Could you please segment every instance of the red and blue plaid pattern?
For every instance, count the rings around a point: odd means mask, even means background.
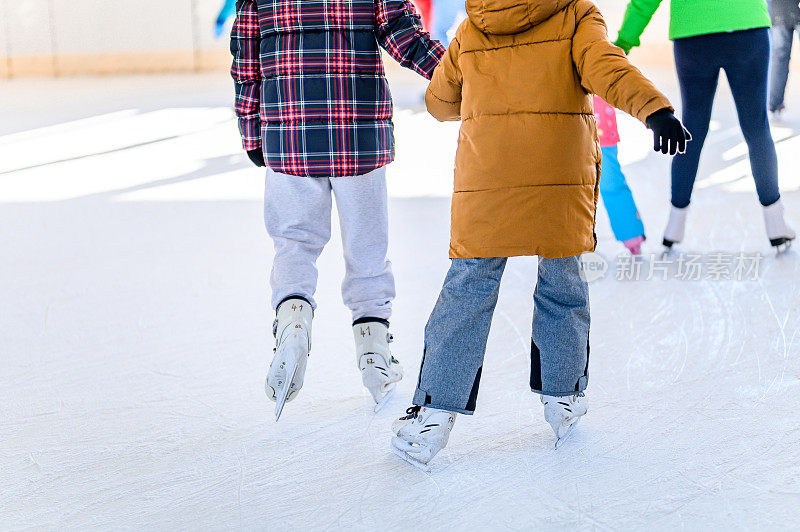
[[[379,45],[403,65],[429,78],[446,49],[423,30],[419,16],[408,0],[238,0],[237,17],[231,36],[231,50],[234,57],[231,71],[236,87],[235,107],[245,150],[263,148],[266,163],[277,172],[310,177],[339,177],[365,174],[390,162],[394,159],[394,144],[391,95],[385,78]]]

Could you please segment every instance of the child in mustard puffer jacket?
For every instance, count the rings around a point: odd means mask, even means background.
[[[425,330],[425,344],[414,404],[394,425],[393,448],[405,458],[425,463],[446,444],[457,413],[472,414],[475,410],[487,339],[507,257],[533,254],[540,256],[532,333],[530,387],[544,402],[545,415],[560,443],[587,409],[582,396],[588,382],[589,328],[588,287],[581,270],[579,255],[596,248],[594,229],[601,155],[592,103],[592,93],[643,121],[653,130],[656,150],[672,154],[684,150],[688,135],[673,114],[669,101],[628,61],[623,51],[609,42],[604,21],[591,0],[467,0],[467,17],[435,71],[426,95],[427,110],[439,120],[462,120],[456,157],[450,245],[451,268]]]

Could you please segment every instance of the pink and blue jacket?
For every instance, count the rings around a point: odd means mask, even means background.
[[[599,97],[594,95],[594,111],[597,124],[599,141],[602,148],[615,146],[620,142],[620,138],[617,126],[616,113],[614,108]]]

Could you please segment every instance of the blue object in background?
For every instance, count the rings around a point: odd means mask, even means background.
[[[599,187],[603,202],[610,219],[612,230],[616,239],[623,242],[636,237],[645,235],[643,223],[638,211],[631,191],[622,172],[618,158],[618,146],[601,147],[602,155],[601,177]]]
[[[226,0],[216,19],[214,33],[217,38],[221,37],[225,31],[225,27],[228,19],[235,15],[236,9],[235,4],[235,0]]]
[[[460,12],[464,12],[464,2],[457,0],[434,0],[433,5],[433,38],[448,46],[450,41],[448,37],[447,32],[452,28],[456,21]]]

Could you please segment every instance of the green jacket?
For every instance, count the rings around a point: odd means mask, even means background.
[[[766,0],[671,0],[670,13],[670,40],[700,35],[767,27],[771,25]],[[633,47],[640,45],[640,37],[662,0],[630,0],[615,44],[624,49],[626,53]]]

